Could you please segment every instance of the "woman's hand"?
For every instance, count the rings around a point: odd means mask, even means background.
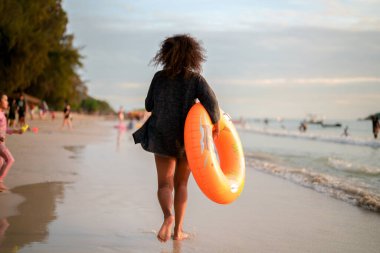
[[[218,122],[214,124],[212,135],[213,135],[213,139],[216,140],[219,136],[220,130],[219,126],[219,122]]]

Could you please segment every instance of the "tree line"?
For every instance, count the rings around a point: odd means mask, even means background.
[[[88,95],[87,87],[77,72],[82,66],[83,57],[73,44],[75,36],[66,32],[68,20],[66,13],[62,7],[62,0],[0,0],[0,89],[11,96],[18,93],[23,92],[47,101],[52,107],[58,109],[63,107],[65,101],[69,102],[74,109],[92,112],[99,111],[111,113],[112,109],[107,102],[95,99]]]

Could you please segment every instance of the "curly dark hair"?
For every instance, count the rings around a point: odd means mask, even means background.
[[[154,57],[151,61],[155,66],[162,65],[163,69],[170,78],[174,78],[178,75],[183,74],[185,78],[189,77],[192,72],[198,73],[198,74],[202,72],[202,68],[201,64],[206,60],[205,51],[203,47],[201,46],[201,42],[187,34],[181,34],[166,38],[161,44],[161,47]]]

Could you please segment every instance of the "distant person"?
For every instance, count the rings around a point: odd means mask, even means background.
[[[307,130],[307,125],[305,121],[303,121],[300,123],[299,130],[301,132],[306,132]]]
[[[34,113],[37,108],[38,111],[38,106],[36,106],[33,104],[32,103],[29,107],[29,110],[28,110],[30,117],[31,120],[34,120]]]
[[[133,130],[135,126],[135,122],[134,118],[131,118],[129,121],[129,122],[127,126],[127,130],[129,131]]]
[[[18,125],[19,127],[23,127],[26,123],[25,121],[26,111],[26,100],[23,94],[21,94],[17,102],[17,106],[18,120]]]
[[[12,100],[9,106],[8,121],[8,125],[10,128],[14,128],[15,124],[17,108],[17,104],[16,99],[12,99]]]
[[[51,120],[54,121],[56,117],[55,111],[54,110],[50,110]]]
[[[119,124],[123,124],[122,123],[124,119],[124,111],[123,106],[120,106],[118,113],[118,116]]]
[[[349,135],[348,131],[349,127],[347,125],[344,129],[343,134],[342,132],[342,136],[348,137]]]
[[[213,134],[215,139],[219,134],[219,128],[218,123],[220,116],[219,106],[214,92],[200,73],[202,68],[201,64],[205,60],[204,51],[198,41],[188,35],[176,35],[163,41],[160,49],[151,61],[157,65],[163,65],[163,70],[156,72],[150,85],[145,102],[145,109],[152,114],[142,127],[133,134],[135,144],[140,143],[145,150],[154,153],[158,180],[158,188],[157,195],[163,214],[163,222],[157,236],[159,241],[164,242],[170,239],[172,227],[174,225],[173,240],[183,240],[190,236],[183,231],[183,221],[187,204],[187,187],[190,171],[184,147],[184,125],[187,114],[197,98],[206,109],[214,125]]]
[[[71,114],[70,116],[71,112],[71,108],[69,104],[67,102],[64,107],[63,114],[63,121],[61,129],[65,127],[65,125],[66,127],[67,125],[70,130],[72,129]]]
[[[49,109],[47,104],[46,101],[42,100],[39,107],[39,115],[40,119],[44,119],[46,114],[47,113]]]
[[[4,111],[8,108],[8,98],[6,94],[1,92],[0,93],[0,100],[1,98],[0,105],[0,157],[1,161],[0,168],[0,193],[8,188],[4,185],[4,181],[7,174],[14,162],[15,161],[11,153],[8,149],[5,144],[6,134],[21,134],[24,132],[20,129],[8,129],[7,126],[7,119],[6,119]]]
[[[379,117],[375,115],[373,115],[369,118],[372,120],[372,126],[374,138],[377,139],[380,129],[380,126]]]

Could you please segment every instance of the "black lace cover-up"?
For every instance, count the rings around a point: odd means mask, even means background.
[[[213,124],[219,121],[220,116],[218,103],[215,95],[213,91],[206,81],[201,75],[193,73],[188,79],[181,76],[171,79],[166,76],[164,71],[158,71],[154,76],[149,89],[145,102],[145,109],[152,114],[142,127],[136,131],[133,135],[135,143],[141,143],[144,150],[157,154],[175,157],[181,157],[185,155],[184,146],[184,126],[187,114],[190,109],[198,98],[209,114]]]

